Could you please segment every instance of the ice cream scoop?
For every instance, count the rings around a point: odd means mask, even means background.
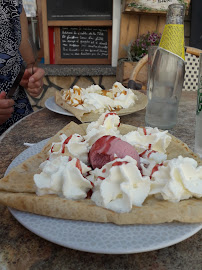
[[[135,148],[130,144],[126,142],[115,136],[106,135],[98,139],[92,146],[89,152],[89,159],[90,163],[94,170],[96,168],[101,168],[107,163],[116,159],[117,158],[124,158],[125,156],[129,156],[133,158],[137,161],[137,165],[139,168],[140,164],[140,160],[139,155]]]

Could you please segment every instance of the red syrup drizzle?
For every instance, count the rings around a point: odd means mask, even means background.
[[[64,153],[65,151],[65,145],[68,144],[69,141],[72,137],[72,135],[70,136],[64,141],[62,145],[62,149],[61,153]]]
[[[143,128],[144,135],[148,135],[147,134],[146,128]],[[150,143],[148,149],[151,150],[151,145]]]
[[[104,154],[108,153],[109,150],[111,146],[111,141],[118,139],[118,138],[114,136],[109,136],[107,135],[102,137],[105,137],[105,142],[102,147],[101,146],[98,152],[99,153],[104,153]]]
[[[53,146],[51,148],[51,153],[53,153],[54,143]]]
[[[77,159],[76,164],[77,169],[78,168],[82,175],[82,167],[79,159]]]
[[[77,159],[76,164],[76,168],[78,168],[82,175],[82,167],[79,159]],[[92,189],[89,189],[89,191],[87,193],[86,199],[90,199],[92,195]],[[90,181],[92,187],[94,187],[94,186],[93,182]],[[72,159],[72,157],[69,157],[69,161],[73,160]],[[89,171],[87,174],[88,175],[90,175]],[[87,178],[83,176],[86,180]]]
[[[140,157],[144,157],[143,156],[147,151],[147,149],[140,154],[139,155]]]
[[[96,177],[101,180],[104,180],[105,178],[101,176]]]
[[[153,168],[151,173],[150,178],[151,179],[154,172],[158,171],[159,167],[163,165],[163,163],[159,164],[156,164]]]
[[[118,115],[114,112],[109,112],[111,113],[108,113],[105,115],[104,122],[108,116],[111,115]],[[120,122],[119,121],[118,128],[120,126]]]
[[[112,166],[120,166],[124,164],[127,164],[129,162],[125,161],[117,161],[113,163]]]
[[[156,153],[156,151],[155,150],[151,150],[151,144],[149,145],[149,149],[147,149],[140,154],[139,154],[140,157],[143,157],[146,154],[147,151],[150,151],[147,156],[149,158],[152,153]],[[150,150],[151,150],[151,151]]]
[[[140,154],[138,155],[141,157],[142,157],[147,153],[145,152],[150,151],[147,156],[148,159],[152,153],[156,153],[158,151],[152,150],[151,149],[151,144],[149,144],[149,148],[144,151]],[[163,165],[163,163],[159,164],[156,164],[153,168],[151,173],[150,178],[151,179],[154,172],[157,171],[158,171],[159,167]],[[143,172],[141,167],[140,170],[141,174],[143,177]]]
[[[91,190],[90,188],[89,191],[87,193],[86,199],[90,199],[92,195],[93,192],[92,189],[94,187],[94,183],[90,181],[90,182],[92,186]],[[89,171],[88,174],[89,175],[90,175]]]
[[[147,156],[149,158],[152,153],[157,153],[155,152],[157,151],[153,150],[149,152]]]
[[[92,189],[90,189],[87,193],[86,199],[90,199],[92,195],[93,191],[92,193]]]

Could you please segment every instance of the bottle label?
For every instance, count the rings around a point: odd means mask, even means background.
[[[197,115],[201,112],[202,108],[202,75],[199,80],[199,85],[197,93],[197,109],[196,113]]]
[[[184,38],[184,25],[182,24],[166,24],[163,32],[159,46],[160,47],[178,56],[184,60],[185,60]]]

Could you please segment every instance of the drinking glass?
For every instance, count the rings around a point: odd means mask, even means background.
[[[185,61],[177,55],[170,52],[159,47],[156,51],[149,68],[149,76],[147,86],[147,91],[148,103],[146,108],[145,121],[145,126],[157,127],[161,129],[171,129],[177,124],[178,107],[183,85],[184,80],[185,66]]]

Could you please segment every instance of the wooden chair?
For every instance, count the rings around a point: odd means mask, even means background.
[[[199,58],[200,53],[202,53],[202,50],[196,48],[190,47],[185,47],[186,56],[185,57],[185,80],[183,90],[191,90],[197,90],[197,86],[198,82],[197,77],[198,79],[198,72],[195,71],[195,77],[194,74],[193,74],[189,76],[189,73],[193,70],[193,66],[191,66],[190,72],[188,63],[189,65],[188,58],[189,60],[189,55],[193,57],[192,58],[196,60],[195,69],[196,71],[197,69],[196,63],[198,65],[199,63],[197,59]],[[128,83],[128,87],[132,89],[139,90],[146,90],[147,88],[146,81],[147,83],[147,78],[144,78],[144,82],[142,82],[138,81],[138,75],[148,62],[148,54],[147,54],[140,60],[133,70],[129,79]],[[187,83],[192,85],[192,86],[187,86],[186,84],[186,80],[187,82]],[[194,84],[196,86],[194,87],[193,86]],[[193,89],[191,89],[191,88],[195,88]],[[187,88],[190,87],[189,89]]]

